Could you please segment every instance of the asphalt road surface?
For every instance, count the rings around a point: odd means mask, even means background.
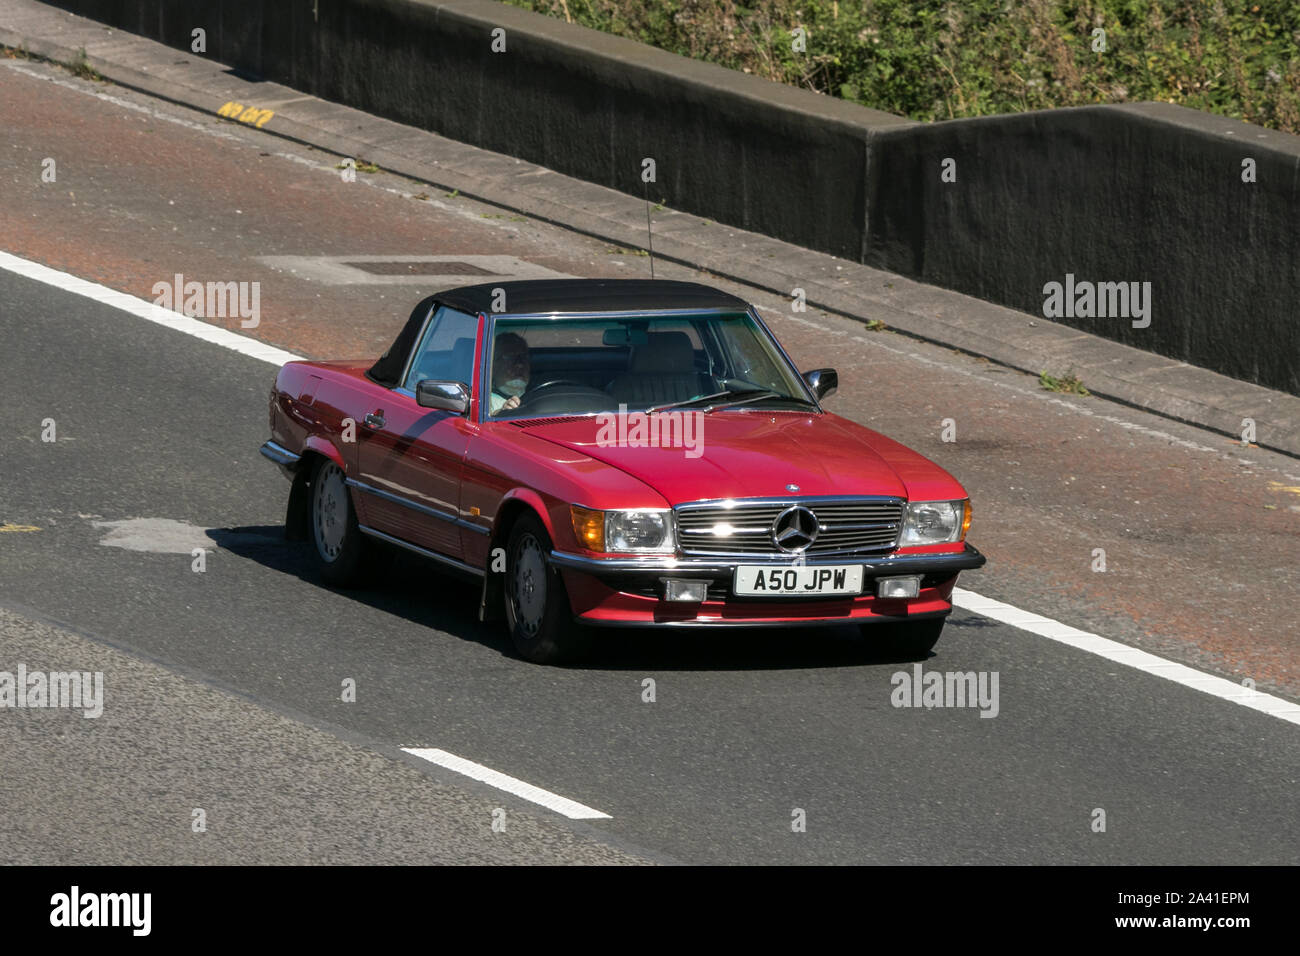
[[[0,271],[0,666],[104,671],[104,715],[0,709],[0,850],[5,862],[294,862],[1297,863],[1300,731],[1292,724],[967,612],[955,612],[934,655],[924,662],[880,660],[853,630],[611,634],[584,668],[539,668],[514,659],[501,629],[476,622],[477,591],[429,566],[403,557],[383,588],[337,593],[314,578],[303,546],[284,542],[280,528],[288,483],[260,455],[272,366],[36,282]],[[974,540],[991,562],[960,585],[1199,667],[1296,698],[1297,463],[1108,403],[1043,395],[1027,377],[826,315],[788,316],[770,296],[753,296],[801,366],[838,365],[844,386],[831,408],[907,442],[955,472],[975,497]],[[566,275],[639,275],[644,263],[590,239],[445,197],[412,201],[419,188],[390,178],[345,186],[331,170],[336,160],[33,64],[0,68],[7,150],[0,154],[0,249],[142,296],[173,275],[263,282],[263,323],[246,334],[318,358],[377,353],[425,286],[329,282],[269,266],[269,256],[510,255]],[[934,670],[998,675],[996,709],[894,707],[895,674]],[[609,818],[576,822],[401,753],[401,748],[439,748],[601,811]],[[1089,574],[1093,547],[1108,549],[1112,571]],[[59,158],[58,186],[39,181],[45,156]],[[942,420],[956,419],[958,442],[940,442]],[[207,832],[194,833],[193,809],[207,810]],[[193,547],[208,548],[203,572],[193,570]]]
[[[677,860],[696,862],[958,863],[963,862],[1296,862],[1298,837],[1293,795],[1300,756],[1296,726],[960,612],[925,670],[998,672],[998,710],[894,708],[892,674],[913,664],[875,659],[851,629],[737,634],[615,633],[583,669],[539,668],[514,659],[500,630],[475,622],[475,591],[419,562],[403,562],[388,587],[354,593],[332,592],[309,573],[304,547],[283,542],[278,526],[288,483],[259,456],[271,366],[32,282],[0,274],[5,422],[4,514],[42,530],[4,535],[0,595],[182,673],[197,674],[256,703],[393,747],[435,747],[472,759],[611,815],[586,826]],[[198,769],[172,758],[167,741],[204,716],[181,709],[170,732],[145,737],[109,730],[103,746],[151,778],[131,813],[165,816],[180,791],[204,807]],[[90,721],[13,711],[0,724],[7,782],[43,771],[23,764],[14,729],[41,717],[44,732]],[[215,549],[197,573],[182,533],[170,537],[156,526],[97,526],[122,516],[177,522],[208,538]],[[78,820],[79,838],[92,847],[117,840],[119,807],[97,804]],[[229,821],[207,835],[218,841],[272,825],[265,818]],[[104,539],[134,527],[139,547],[177,547],[171,555],[104,545]],[[8,846],[23,845],[22,815],[5,814]],[[118,668],[107,670],[105,707],[111,714]],[[47,803],[44,791],[30,787],[8,799]],[[53,418],[57,441],[40,441],[41,422]],[[355,680],[356,702],[341,701],[342,681]],[[282,776],[279,787],[309,786],[297,772]],[[285,748],[286,769],[304,758],[297,746]],[[1096,808],[1106,812],[1106,832],[1092,832]],[[806,832],[791,830],[796,810],[806,812]],[[644,679],[655,680],[654,702],[644,701]],[[286,801],[284,826],[293,827],[295,803]],[[75,659],[62,667],[93,670]]]

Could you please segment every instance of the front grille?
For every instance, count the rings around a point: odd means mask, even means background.
[[[697,556],[758,555],[791,558],[792,554],[778,548],[771,537],[774,521],[789,508],[799,504],[812,511],[819,525],[818,534],[805,553],[810,556],[873,554],[891,551],[896,547],[902,523],[904,502],[897,498],[782,499],[712,501],[680,505],[675,509],[680,546],[683,554]]]

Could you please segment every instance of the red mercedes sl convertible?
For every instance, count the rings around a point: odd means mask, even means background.
[[[270,439],[260,450],[292,480],[285,527],[290,538],[309,538],[323,578],[347,586],[379,568],[385,549],[404,548],[472,578],[481,590],[480,619],[503,619],[521,656],[539,663],[571,658],[589,647],[598,626],[684,627],[862,625],[864,639],[922,657],[939,639],[959,571],[983,566],[985,558],[965,540],[972,514],[966,490],[940,466],[880,434],[823,410],[820,402],[837,387],[836,371],[826,368],[800,373],[749,303],[689,281],[572,279],[506,282],[453,289],[422,300],[379,361],[289,362],[278,373],[270,398]]]

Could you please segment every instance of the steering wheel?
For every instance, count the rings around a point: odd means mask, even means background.
[[[528,392],[533,393],[549,387],[562,384],[580,387],[588,387],[573,380],[559,378],[561,379],[553,379],[529,389]]]
[[[519,408],[526,408],[530,413],[551,412],[558,414],[575,412],[598,411],[608,403],[609,396],[600,390],[569,379],[558,378],[549,380],[534,388],[530,388],[520,399]]]

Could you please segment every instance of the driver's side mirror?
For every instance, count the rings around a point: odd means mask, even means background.
[[[463,383],[451,381],[423,380],[418,383],[416,389],[416,400],[418,405],[426,408],[447,410],[459,414],[464,414],[468,409],[470,397],[468,387]]]
[[[835,392],[838,386],[838,376],[836,370],[832,368],[824,368],[803,372],[803,378],[813,392],[817,399],[820,400]]]

